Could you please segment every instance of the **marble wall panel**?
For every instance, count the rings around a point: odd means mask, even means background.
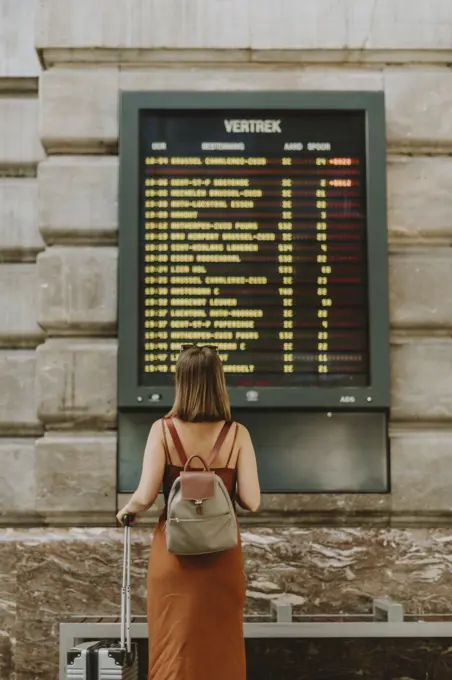
[[[0,532],[0,679],[5,680],[10,680],[14,671],[15,633],[17,598],[17,535],[13,530]]]
[[[372,597],[387,596],[401,602],[410,614],[446,613],[452,609],[452,568],[450,554],[452,535],[445,529],[407,529],[403,530],[322,528],[302,529],[294,528],[262,529],[242,532],[247,582],[246,614],[267,614],[270,599],[276,598],[293,603],[296,613],[315,614],[370,614]],[[118,529],[39,529],[1,533],[0,541],[1,568],[9,574],[9,582],[0,581],[0,610],[7,611],[5,632],[15,638],[14,658],[17,677],[21,680],[54,680],[57,676],[59,623],[74,614],[95,615],[117,615],[119,611],[122,544],[122,532]],[[145,613],[146,574],[150,537],[150,532],[136,527],[133,534],[132,611],[137,615]],[[412,678],[413,667],[407,662],[405,677]],[[290,664],[292,660],[281,649],[280,659]],[[372,676],[365,664],[366,678],[387,678],[379,675]],[[16,605],[10,594],[16,589]],[[321,644],[313,640],[312,644],[321,650]],[[321,675],[322,680],[335,676]]]

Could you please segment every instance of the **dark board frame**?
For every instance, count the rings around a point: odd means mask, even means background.
[[[299,92],[149,92],[121,92],[119,150],[120,161],[119,182],[119,302],[118,409],[150,410],[172,405],[175,388],[166,386],[150,387],[138,384],[139,364],[139,293],[138,289],[139,239],[139,118],[141,110],[254,109],[311,109],[364,111],[366,119],[367,236],[369,313],[370,385],[365,387],[276,387],[258,388],[258,401],[249,401],[247,394],[249,388],[229,387],[231,406],[239,408],[285,408],[359,410],[388,410],[390,405],[389,356],[388,255],[386,208],[386,143],[384,93],[359,91]]]

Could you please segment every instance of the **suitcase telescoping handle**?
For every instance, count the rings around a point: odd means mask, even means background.
[[[126,650],[129,655],[131,652],[131,588],[130,583],[131,561],[131,525],[134,519],[133,515],[125,515],[123,519],[124,525],[124,542],[123,565],[123,572],[121,596],[121,619],[120,638],[121,648]]]

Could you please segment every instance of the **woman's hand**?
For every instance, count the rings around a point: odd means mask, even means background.
[[[124,517],[128,515],[131,519],[130,524],[132,524],[135,520],[135,514],[131,513],[126,504],[118,513],[117,512],[116,518],[119,523],[123,526],[124,526]]]

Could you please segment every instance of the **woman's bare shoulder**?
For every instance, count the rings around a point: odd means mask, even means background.
[[[237,427],[237,441],[240,443],[244,443],[247,441],[251,441],[251,436],[249,431],[247,427],[243,424],[237,421],[234,421],[234,423]]]

